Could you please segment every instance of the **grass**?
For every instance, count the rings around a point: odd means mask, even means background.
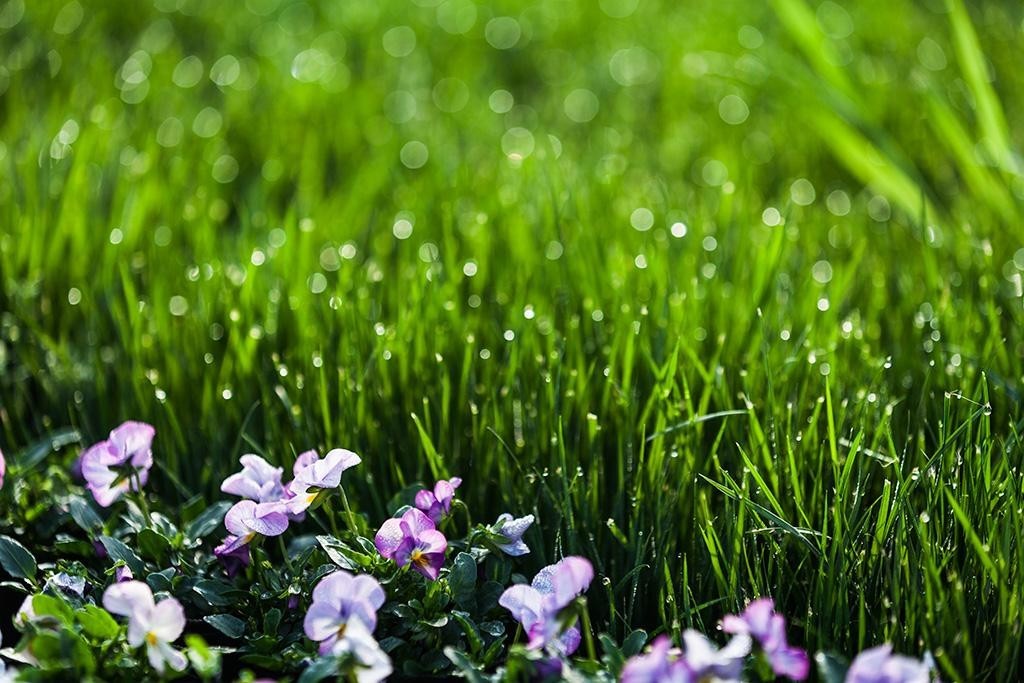
[[[1022,166],[1016,121],[1024,104],[1020,11],[1003,3],[910,2],[669,2],[610,0],[594,3],[349,2],[319,5],[270,0],[210,4],[180,0],[89,3],[8,1],[0,6],[0,431],[5,452],[15,452],[72,426],[91,442],[129,416],[157,425],[158,461],[150,489],[174,502],[213,496],[243,451],[256,451],[287,465],[302,448],[345,445],[365,457],[347,492],[357,511],[382,520],[391,491],[451,473],[467,479],[459,494],[480,514],[531,510],[540,520],[530,540],[536,567],[566,552],[587,555],[605,580],[590,590],[598,627],[620,636],[632,628],[707,627],[751,596],[772,594],[807,647],[848,653],[887,639],[912,655],[931,649],[949,679],[1013,680],[1021,675],[1024,524],[1022,478]]]

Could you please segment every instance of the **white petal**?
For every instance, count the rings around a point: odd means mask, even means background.
[[[153,606],[154,602],[152,592],[146,583],[139,581],[129,581],[111,585],[105,592],[102,600],[104,608],[111,613],[123,616],[131,616],[141,610],[149,611]]]
[[[150,626],[150,630],[158,639],[169,643],[174,641],[179,637],[185,628],[186,620],[182,605],[175,598],[165,598],[153,608]]]

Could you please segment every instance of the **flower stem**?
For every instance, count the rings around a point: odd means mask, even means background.
[[[278,535],[277,538],[280,549],[286,565],[290,574],[294,574],[293,567],[282,535]]]
[[[596,650],[594,642],[589,614],[589,609],[585,598],[581,598],[581,602],[582,612],[581,616],[585,641],[587,649],[588,657],[593,661],[597,661]]]
[[[153,527],[152,519],[148,505],[145,499],[145,495],[142,490],[141,480],[138,475],[138,471],[133,467],[129,476],[132,486],[128,487],[135,493],[134,497],[143,515],[148,527]]]
[[[353,534],[358,535],[358,531],[355,521],[354,514],[351,509],[345,492],[343,488],[339,486],[339,490],[342,502],[346,515],[349,529]]]

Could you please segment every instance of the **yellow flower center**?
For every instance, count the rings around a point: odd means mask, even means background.
[[[158,643],[158,639],[156,635],[152,632],[148,632],[145,637],[145,640],[148,645],[155,647]]]
[[[411,553],[410,558],[413,563],[421,567],[423,567],[429,564],[429,561],[425,554],[419,549],[414,549]]]

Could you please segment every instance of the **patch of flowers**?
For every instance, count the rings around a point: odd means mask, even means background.
[[[769,597],[754,600],[739,614],[724,616],[719,629],[731,639],[721,646],[695,629],[662,633],[650,641],[645,631],[634,631],[620,643],[594,630],[586,595],[597,577],[590,559],[572,554],[542,568],[528,580],[522,571],[535,516],[502,513],[493,524],[475,524],[456,494],[463,480],[454,476],[398,497],[390,518],[372,521],[352,507],[343,488],[362,458],[346,449],[300,453],[286,482],[283,468],[251,453],[240,458],[241,469],[224,480],[219,490],[231,497],[206,506],[199,497],[176,509],[159,509],[144,490],[154,469],[154,428],[141,422],[126,422],[78,457],[79,480],[53,467],[44,493],[57,505],[22,508],[0,536],[0,565],[9,579],[2,590],[23,593],[12,623],[21,637],[0,651],[0,680],[149,679],[254,680],[256,675],[312,681],[342,679],[370,683],[391,677],[464,676],[473,680],[621,680],[635,683],[807,679],[811,662],[806,651],[790,643],[785,620]],[[830,658],[828,670],[852,683],[929,681],[933,675],[933,662],[896,655],[884,644],[859,654],[845,672]],[[36,493],[21,485],[37,463],[15,460],[10,467],[0,452],[0,509],[11,511]],[[42,528],[51,534],[33,550],[45,554],[43,563],[11,533],[37,539]]]

